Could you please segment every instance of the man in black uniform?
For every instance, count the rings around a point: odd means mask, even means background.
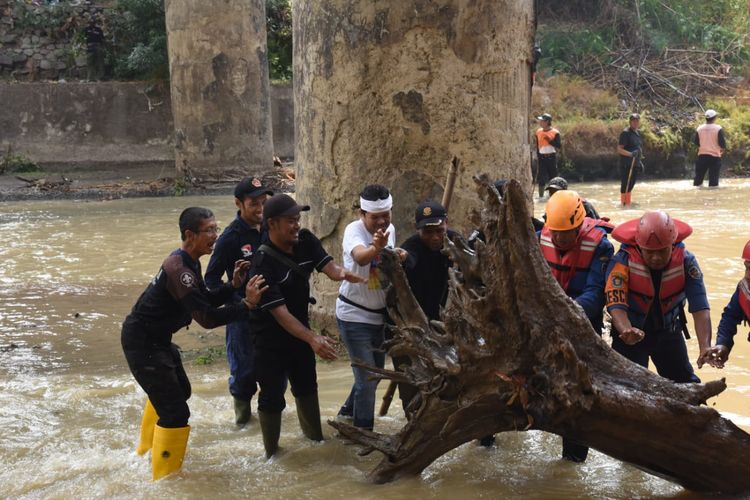
[[[266,456],[271,457],[278,449],[282,412],[286,404],[284,397],[287,378],[295,399],[300,427],[307,438],[317,441],[323,440],[320,418],[315,363],[315,354],[326,360],[336,359],[333,340],[310,331],[308,309],[311,302],[309,280],[313,270],[323,273],[335,282],[345,280],[360,284],[364,279],[340,266],[326,253],[317,237],[308,230],[300,228],[300,212],[309,210],[309,206],[300,206],[289,195],[277,194],[266,201],[263,210],[268,233],[268,242],[262,245],[253,260],[250,276],[261,275],[267,280],[269,288],[261,300],[258,311],[250,325],[255,345],[255,376],[260,387],[258,410]]]
[[[237,184],[234,191],[234,202],[238,209],[236,218],[224,231],[217,241],[206,271],[205,282],[209,289],[221,287],[223,274],[229,281],[232,277],[235,263],[240,259],[251,263],[253,255],[264,241],[266,232],[261,233],[264,202],[273,192],[263,186],[260,180],[256,178],[246,177]],[[251,417],[251,399],[257,390],[253,370],[253,344],[249,328],[249,319],[247,316],[226,325],[226,349],[230,373],[229,382],[229,390],[234,399],[235,423],[241,427],[247,424]],[[237,293],[227,303],[239,303],[243,297],[242,293]]]
[[[246,316],[259,300],[265,289],[262,276],[253,277],[244,289],[246,297],[242,302],[224,307],[218,307],[245,284],[249,262],[236,262],[231,283],[210,292],[204,284],[199,260],[201,256],[210,254],[217,238],[218,228],[212,212],[206,208],[192,207],[184,210],[179,219],[182,247],[169,255],[154,278],[140,297],[123,323],[121,342],[130,370],[138,383],[148,395],[141,426],[141,438],[137,451],[142,454],[152,447],[152,472],[155,480],[180,469],[186,448],[190,428],[187,424],[190,413],[186,402],[191,393],[191,387],[181,361],[178,347],[171,342],[172,335],[195,319],[203,328],[214,328]]]
[[[454,237],[456,233],[447,229],[447,214],[445,209],[440,203],[429,200],[418,205],[415,212],[415,223],[417,232],[406,240],[400,247],[409,253],[403,264],[410,287],[417,301],[427,317],[431,320],[440,320],[440,308],[446,304],[448,288],[448,269],[452,266],[452,262],[442,251],[445,236]],[[404,383],[399,383],[399,396],[406,414],[410,402],[418,393],[414,386]],[[409,357],[393,357],[394,369],[399,370],[401,366],[409,363]]]
[[[640,114],[634,113],[629,116],[629,126],[621,132],[618,142],[617,151],[620,160],[621,198],[621,203],[623,207],[630,206],[632,201],[632,191],[636,180],[637,172],[641,165],[642,153],[642,143],[641,136],[638,130],[640,126]]]

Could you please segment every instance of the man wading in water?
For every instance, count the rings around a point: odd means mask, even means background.
[[[199,258],[211,253],[219,231],[213,213],[206,208],[192,207],[184,210],[179,219],[182,246],[167,257],[156,275],[136,303],[124,322],[121,337],[122,347],[132,374],[148,396],[142,419],[140,441],[136,452],[143,454],[152,448],[152,471],[154,481],[181,469],[190,430],[188,423],[190,413],[187,402],[191,394],[191,386],[183,367],[178,347],[171,342],[172,335],[195,320],[204,328],[211,329],[246,317],[259,301],[266,288],[262,276],[254,276],[244,288],[245,299],[238,303],[220,307],[242,288],[245,282],[250,263],[241,260],[235,264],[232,281],[210,292],[203,281]]]

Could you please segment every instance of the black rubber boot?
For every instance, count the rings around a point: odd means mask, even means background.
[[[495,435],[488,435],[478,440],[478,443],[482,446],[488,448],[492,447],[495,443]]]
[[[258,418],[260,423],[264,447],[266,452],[266,458],[269,458],[275,454],[278,449],[282,416],[281,412],[268,412],[258,411]]]
[[[251,400],[244,400],[234,397],[234,402],[235,422],[238,427],[243,427],[249,423],[251,419]]]
[[[322,441],[323,439],[320,417],[318,394],[315,393],[310,395],[299,398],[295,398],[299,423],[304,435],[309,439],[316,441]]]
[[[586,446],[573,441],[567,438],[563,437],[563,445],[562,458],[577,463],[584,463],[588,454],[589,448]]]

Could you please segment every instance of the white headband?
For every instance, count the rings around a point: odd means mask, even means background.
[[[392,209],[393,203],[392,195],[389,194],[387,199],[372,201],[360,197],[360,207],[362,211],[368,212],[372,212],[376,213],[381,212],[388,211]]]

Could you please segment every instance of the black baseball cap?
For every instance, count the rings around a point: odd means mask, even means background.
[[[629,121],[638,120],[640,120],[640,114],[636,113],[632,113],[629,118]]]
[[[552,117],[549,113],[545,113],[540,116],[537,116],[537,120],[550,122],[552,121]]]
[[[447,219],[447,214],[443,205],[435,201],[429,200],[419,204],[415,211],[415,217],[416,227],[419,229],[429,226],[442,224]]]
[[[273,191],[263,186],[261,180],[256,177],[244,177],[236,186],[234,192],[234,196],[239,199],[254,198],[266,194],[270,196],[274,195]]]
[[[553,177],[548,183],[545,190],[553,189],[558,190],[568,190],[568,183],[564,178],[560,177]]]
[[[264,221],[274,217],[291,216],[296,215],[303,211],[309,211],[311,206],[303,205],[298,205],[294,199],[288,195],[284,194],[276,194],[268,199],[263,206],[263,213]]]

